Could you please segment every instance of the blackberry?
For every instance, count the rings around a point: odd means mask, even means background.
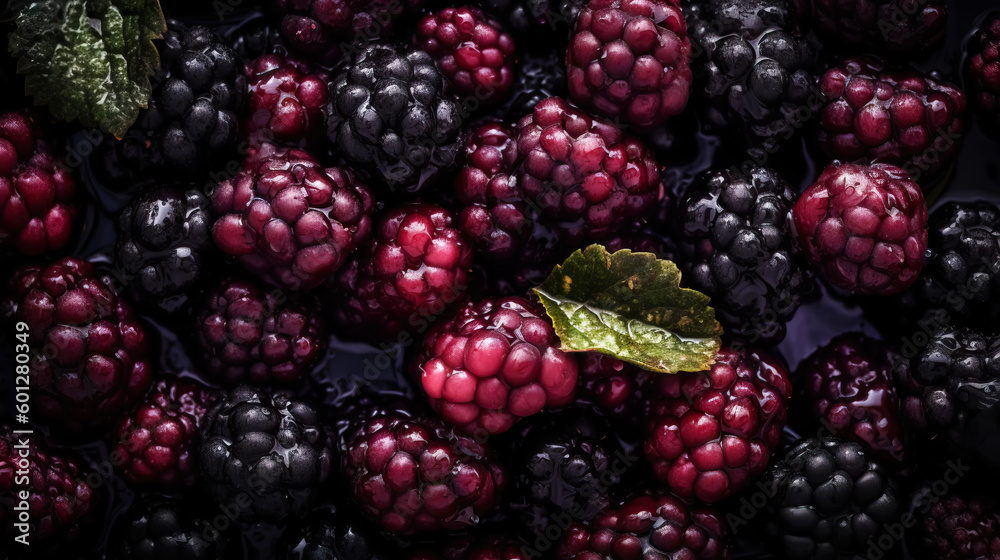
[[[634,128],[638,132],[648,132],[663,125],[668,118],[681,112],[687,103],[692,81],[692,74],[689,64],[691,48],[679,0],[590,0],[583,7],[574,27],[566,57],[568,84],[572,99],[582,106]]]
[[[951,320],[982,327],[993,325],[1000,316],[1000,208],[989,201],[950,202],[940,207],[931,214],[928,225],[928,246],[925,256],[924,270],[913,286],[901,295],[901,302],[911,317],[929,310],[945,313]]]
[[[927,206],[922,192],[911,175],[895,165],[875,163],[869,165],[833,162],[826,167],[816,181],[801,194],[792,211],[792,224],[796,249],[804,254],[826,280],[837,287],[862,295],[897,295],[916,281],[924,264],[924,254],[927,247]]]
[[[575,520],[588,521],[610,504],[610,497],[638,458],[626,456],[620,445],[613,437],[610,427],[602,418],[584,409],[572,408],[558,412],[530,418],[516,428],[512,434],[511,446],[514,451],[510,464],[514,495],[509,506],[531,534],[545,531],[550,518],[556,514],[567,513]]]
[[[188,27],[179,21],[171,19],[162,40],[157,45],[162,65],[159,72],[152,80],[154,86],[148,109],[141,113],[136,123],[124,138],[120,147],[125,159],[173,172],[195,175],[205,172],[216,162],[224,159],[234,151],[239,137],[239,115],[245,101],[247,86],[240,59],[210,28],[199,26]]]
[[[927,342],[920,348],[909,342],[901,348],[903,355],[910,358],[909,366],[896,369],[896,384],[900,399],[902,415],[917,436],[941,449],[984,459],[993,466],[1000,465],[1000,411],[996,406],[1000,400],[1000,337],[994,334],[934,321],[921,326],[925,329],[931,326],[933,334],[919,331],[911,339]]]
[[[110,545],[107,555],[108,560],[222,560],[235,557],[238,546],[228,533],[222,532],[208,519],[201,517],[190,501],[183,503],[177,499],[158,497],[145,497],[120,519],[111,534]]]
[[[5,316],[12,322],[24,322],[28,327],[17,339],[29,346],[28,372],[31,378],[32,409],[50,421],[53,428],[83,432],[102,427],[135,404],[151,385],[152,367],[146,358],[147,336],[128,303],[101,279],[90,263],[74,257],[66,257],[46,266],[28,265],[15,270],[8,283],[8,296],[2,303]]]
[[[707,0],[687,5],[686,14],[694,55],[692,64],[695,80],[695,88],[707,102],[704,111],[707,123],[716,128],[742,133],[751,149],[770,153],[782,142],[794,136],[804,123],[798,113],[804,109],[818,109],[819,100],[814,91],[812,70],[815,63],[813,49],[806,39],[797,35],[791,6],[787,0]]]
[[[631,497],[616,508],[610,508],[602,512],[589,524],[575,523],[569,527],[559,545],[556,556],[560,560],[626,560],[643,558],[715,560],[723,560],[729,557],[730,548],[722,515],[714,509],[704,506],[688,504],[669,494],[644,492]]]
[[[890,71],[877,59],[855,56],[826,71],[819,79],[819,89],[825,102],[819,113],[819,130],[817,136],[821,147],[826,154],[837,160],[887,163],[901,167],[916,178],[927,178],[949,164],[957,153],[965,130],[966,96],[958,87],[914,71]]]
[[[276,554],[277,560],[387,560],[398,557],[397,552],[387,545],[375,529],[366,521],[348,512],[320,509],[309,513],[304,519],[288,528],[277,545]]]
[[[771,453],[779,445],[786,420],[786,403],[793,393],[786,366],[780,361],[752,348],[740,350],[724,347],[716,354],[715,361],[707,371],[687,372],[659,377],[659,389],[650,398],[644,451],[656,477],[665,482],[670,490],[682,498],[714,503],[733,495],[763,473],[769,462]]]
[[[901,512],[900,499],[895,484],[860,444],[832,438],[801,440],[776,462],[766,478],[763,487],[773,494],[766,507],[765,532],[773,540],[777,555],[790,560],[837,560],[855,558],[855,554],[864,554],[883,533],[887,524],[898,523]]]
[[[520,58],[512,91],[508,102],[495,112],[496,118],[516,120],[530,113],[538,103],[550,97],[568,97],[565,65],[559,52],[552,50],[545,50],[541,52],[527,52]]]
[[[810,419],[820,419],[823,427],[831,431],[832,435],[864,444],[882,460],[893,466],[901,465],[904,459],[904,433],[901,428],[898,399],[893,381],[895,370],[902,358],[889,345],[857,333],[848,333],[837,337],[811,355],[799,365],[800,392],[804,398],[805,412]]]
[[[316,144],[323,136],[324,112],[328,99],[326,73],[313,68],[308,62],[279,54],[264,54],[245,65],[245,72],[249,80],[248,118],[245,127],[245,134],[252,143],[265,139],[296,145]]]
[[[495,462],[488,446],[469,437],[457,434],[438,419],[420,416],[413,417],[391,413],[371,417],[347,439],[346,447],[342,451],[342,467],[355,499],[362,507],[366,515],[393,535],[445,529],[453,531],[470,528],[481,523],[484,517],[499,505],[500,496],[506,486],[506,474],[501,465]]]
[[[246,386],[238,386],[207,412],[203,420],[202,443],[200,454],[201,472],[210,494],[219,504],[237,504],[239,508],[238,519],[249,522],[262,521],[279,522],[302,514],[322,494],[322,488],[330,474],[332,455],[332,440],[315,409],[283,392],[271,392]]]
[[[951,490],[939,498],[928,484],[916,493],[926,505],[916,510],[917,523],[911,534],[912,549],[921,560],[1000,560],[1000,510],[995,500],[988,496],[968,489]]]
[[[744,172],[731,169],[706,172],[691,186],[680,201],[676,223],[683,277],[687,284],[711,297],[718,317],[728,332],[754,343],[776,344],[785,338],[785,325],[795,313],[804,294],[812,287],[811,274],[799,257],[793,254],[790,211],[796,199],[795,191],[776,172],[766,167],[753,166]]]
[[[326,341],[324,324],[317,310],[305,300],[291,300],[276,290],[267,291],[252,282],[236,279],[227,279],[210,291],[202,308],[197,312],[194,332],[208,372],[216,381],[228,384],[247,382],[255,384],[288,384],[302,379],[325,351]]]
[[[979,28],[970,38],[966,49],[969,54],[966,65],[966,82],[972,101],[983,120],[995,130],[1000,124],[1000,12],[993,12],[987,16]]]
[[[209,201],[198,189],[181,186],[158,186],[137,195],[119,215],[119,235],[116,247],[116,267],[121,280],[133,290],[136,302],[167,313],[174,313],[189,303],[191,296],[197,292],[205,278],[214,256],[214,245],[211,240]]]
[[[5,550],[12,551],[21,546],[12,540],[21,533],[14,523],[29,522],[28,539],[31,558],[47,557],[60,558],[70,557],[70,547],[86,545],[91,526],[98,520],[98,512],[101,495],[87,481],[91,476],[74,458],[53,452],[31,435],[14,434],[10,426],[0,424],[0,533],[8,543]],[[24,508],[21,504],[20,492],[30,492],[27,520],[21,518]],[[27,483],[21,480],[25,473],[17,471],[27,471]],[[19,447],[26,442],[27,447]]]
[[[452,225],[451,215],[441,207],[429,204],[407,204],[389,211],[384,215],[372,241],[337,274],[333,317],[343,333],[352,337],[361,336],[376,340],[390,340],[405,332],[425,330],[429,324],[463,300],[468,287],[468,276],[473,258],[471,246]]]
[[[33,256],[63,248],[72,238],[78,208],[75,199],[76,186],[70,170],[54,155],[45,141],[40,138],[40,131],[31,117],[23,112],[0,113],[0,247],[8,246],[25,255]]]
[[[567,35],[574,24],[585,1],[581,0],[478,0],[475,2],[486,11],[499,17],[509,29],[523,38],[528,36],[536,42],[551,33],[558,37]]]
[[[377,182],[396,195],[415,194],[434,182],[442,172],[453,164],[461,148],[461,133],[464,117],[462,103],[448,92],[445,80],[428,54],[420,50],[378,43],[363,47],[330,83],[331,100],[328,106],[328,138],[343,157],[363,170]]]
[[[587,403],[599,408],[608,419],[614,422],[622,422],[629,427],[629,431],[641,430],[643,400],[646,390],[655,386],[656,374],[642,369],[636,366],[597,352],[586,352],[581,355],[579,375],[580,383],[578,401]]]
[[[429,330],[422,341],[419,354],[410,364],[412,375],[418,379],[433,409],[462,432],[497,434],[507,431],[520,419],[539,413],[544,409],[564,406],[574,401],[578,369],[577,357],[558,349],[558,340],[548,317],[539,303],[518,297],[469,301]]]
[[[316,288],[347,261],[348,255],[370,236],[376,203],[369,189],[350,169],[334,167],[324,168],[310,153],[296,149],[281,148],[269,143],[250,148],[240,173],[216,185],[211,194],[212,209],[217,218],[212,227],[213,239],[223,252],[238,257],[243,266],[272,284],[293,290]]]

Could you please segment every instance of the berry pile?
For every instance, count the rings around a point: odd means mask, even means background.
[[[0,52],[0,362],[0,525],[4,559],[155,560],[790,560],[1000,560],[1000,194],[995,154],[1000,137],[1000,15],[993,0],[241,0],[11,1],[0,24],[13,49]]]

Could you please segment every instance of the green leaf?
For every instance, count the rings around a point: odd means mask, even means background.
[[[597,351],[657,372],[700,371],[710,367],[721,344],[722,329],[709,302],[709,297],[697,291],[680,287],[681,275],[675,264],[651,254],[623,250],[610,254],[602,245],[592,245],[581,251],[576,251],[561,265],[557,266],[543,284],[535,289],[555,327],[564,351]]]
[[[40,0],[25,7],[16,18],[17,28],[11,35],[9,49],[18,59],[18,72],[26,76],[26,91],[38,105],[47,105],[55,117],[67,121],[77,119],[86,127],[103,126],[120,138],[148,105],[151,93],[150,76],[159,69],[159,56],[152,41],[161,37],[167,27],[158,0]]]

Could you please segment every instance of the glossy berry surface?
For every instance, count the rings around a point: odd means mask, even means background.
[[[827,345],[816,350],[799,368],[800,386],[809,412],[837,437],[862,443],[888,466],[904,460],[904,436],[899,417],[899,402],[893,382],[896,367],[903,358],[897,354],[885,343],[857,333],[851,333],[837,336]]]
[[[792,8],[787,0],[709,0],[690,4],[685,7],[694,54],[692,65],[695,81],[695,92],[706,101],[701,109],[707,123],[720,130],[730,130],[743,138],[748,147],[770,153],[801,129],[816,104],[813,81],[814,49],[796,30]],[[797,116],[806,111],[805,117]]]
[[[122,476],[132,484],[168,487],[192,486],[198,481],[197,456],[197,447],[200,442],[200,425],[204,414],[219,396],[216,391],[195,382],[167,379],[158,382],[153,391],[139,406],[136,410],[118,420],[112,431],[113,451],[119,460],[118,469]]]
[[[669,494],[643,493],[630,498],[618,507],[604,510],[589,524],[576,523],[570,527],[560,543],[556,553],[559,560],[626,560],[640,558],[719,560],[728,558],[730,553],[726,538],[726,527],[722,514],[706,506],[692,506]]]
[[[983,457],[992,465],[1000,465],[1000,458],[993,443],[1000,432],[994,428],[1000,424],[994,404],[998,401],[1000,382],[1000,339],[990,331],[986,332],[939,323],[929,336],[926,344],[918,348],[904,346],[901,350],[911,357],[909,367],[900,369],[895,373],[902,414],[908,425],[925,445],[930,441],[937,450],[950,448],[960,454]]]
[[[373,42],[356,53],[330,84],[330,102],[327,109],[327,137],[345,159],[361,169],[376,183],[396,197],[415,194],[434,182],[443,171],[454,163],[461,147],[461,130],[464,118],[462,104],[448,89],[445,78],[439,71],[430,55],[421,50]]]
[[[874,59],[856,56],[826,71],[819,80],[818,86],[826,101],[820,111],[818,139],[822,148],[831,158],[848,161],[863,159],[896,165],[918,178],[932,175],[950,163],[959,146],[965,131],[966,95],[957,87],[914,72],[895,72],[885,69],[884,64]]]
[[[628,136],[607,120],[592,117],[559,98],[549,98],[536,105],[533,112],[519,120],[516,136],[519,163],[514,173],[525,200],[530,201],[545,220],[551,221],[570,239],[585,239],[598,240],[612,236],[625,221],[651,215],[663,193],[656,162],[651,152],[636,138]]]
[[[0,113],[0,245],[8,246],[25,255],[39,255],[45,252],[60,249],[68,243],[73,232],[77,207],[75,201],[75,182],[69,170],[59,162],[39,135],[36,125],[27,114],[19,112]]]
[[[931,214],[928,225],[928,248],[925,254],[925,268],[916,282],[902,297],[904,308],[912,315],[931,310],[945,314],[951,321],[990,327],[1000,315],[1000,210],[995,204],[984,201],[970,202],[949,202],[938,208]]]
[[[211,496],[220,504],[245,503],[239,508],[238,519],[248,522],[261,521],[279,522],[304,513],[308,507],[318,500],[332,469],[332,440],[317,411],[308,404],[294,399],[287,393],[270,391],[242,385],[234,389],[208,411],[203,419],[202,442],[199,458],[203,480]]]
[[[972,37],[968,46],[969,56],[967,60],[966,73],[968,79],[970,98],[975,107],[989,124],[1000,127],[1000,12],[986,18],[979,29]]]
[[[339,272],[336,286],[339,290],[333,318],[341,331],[352,336],[364,333],[375,339],[390,339],[405,331],[418,330],[446,313],[465,298],[473,256],[470,243],[453,227],[450,213],[439,206],[428,204],[407,204],[384,214],[372,240]]]
[[[354,497],[368,517],[389,533],[403,534],[444,529],[454,531],[478,525],[483,517],[497,507],[507,482],[504,470],[492,457],[489,447],[465,436],[458,435],[438,419],[423,417],[408,417],[389,413],[371,418],[348,439],[343,453],[343,469]]]
[[[230,540],[229,534],[212,525],[210,520],[198,515],[193,504],[183,504],[178,499],[164,498],[155,498],[138,504],[118,521],[112,536],[113,542],[107,556],[109,560],[223,560],[232,556],[238,546]]]
[[[915,542],[918,557],[924,560],[995,560],[1000,557],[1000,512],[994,499],[981,494],[964,491],[950,491],[928,506],[925,511],[918,510]],[[925,493],[930,489],[924,488]]]
[[[28,533],[30,545],[34,545],[33,551],[41,556],[75,544],[83,545],[93,522],[98,522],[100,493],[87,482],[88,472],[74,459],[54,453],[32,436],[14,434],[9,426],[0,426],[0,520],[5,538],[13,539],[22,532],[14,527],[20,513],[14,509],[22,502],[19,495],[23,490],[29,492],[28,511],[31,527]],[[24,471],[15,478],[15,471]],[[64,548],[62,554],[70,552]],[[28,480],[21,481],[22,476]]]
[[[212,231],[215,242],[223,252],[238,257],[245,268],[277,286],[294,290],[317,287],[330,274],[342,266],[352,251],[370,235],[375,202],[369,190],[350,169],[335,167],[324,168],[308,152],[264,144],[250,150],[241,170],[236,176],[217,185],[211,195],[212,209],[216,216]]]
[[[510,506],[522,524],[531,532],[545,532],[555,516],[568,513],[574,519],[589,521],[612,502],[609,495],[622,486],[626,474],[639,458],[627,456],[605,420],[598,415],[577,406],[549,414],[541,414],[521,422],[511,433],[513,450],[510,471],[513,495],[510,499]]]
[[[413,376],[419,379],[432,407],[446,420],[464,432],[496,434],[507,431],[520,419],[540,412],[544,409],[563,406],[572,402],[575,396],[578,368],[577,357],[561,351],[553,328],[541,305],[519,297],[498,298],[467,302],[451,316],[436,324],[423,339],[419,355],[411,364]]]
[[[756,350],[722,348],[709,371],[660,376],[659,393],[653,396],[646,431],[645,454],[657,478],[665,482],[671,491],[682,498],[695,499],[704,503],[713,503],[735,494],[765,471],[771,452],[777,448],[786,419],[786,402],[791,396],[792,388],[784,364]]]
[[[170,20],[158,50],[162,66],[153,80],[155,84],[148,110],[141,113],[136,124],[124,138],[121,148],[126,159],[157,167],[164,167],[171,173],[187,175],[205,171],[215,163],[215,158],[228,156],[236,147],[239,131],[239,116],[246,99],[246,78],[242,71],[242,63],[234,52],[222,42],[213,30],[203,26],[188,26],[176,20]]]
[[[315,70],[308,62],[279,54],[264,54],[246,65],[245,72],[248,78],[248,109],[249,117],[245,127],[245,134],[253,140],[262,137],[271,141],[295,144],[314,143],[323,137],[325,119],[323,113],[328,100],[327,77],[323,72]]]
[[[605,415],[612,419],[631,419],[641,416],[640,408],[645,390],[656,386],[656,374],[609,356],[595,352],[586,352],[581,355],[580,360],[579,378],[580,382],[578,400],[591,403],[602,410]]]
[[[861,444],[829,438],[801,440],[777,461],[765,481],[765,487],[773,488],[773,495],[767,508],[765,530],[774,543],[775,552],[790,560],[849,558],[856,554],[863,554],[873,542],[881,536],[887,523],[898,521],[901,511],[898,490],[889,477],[864,449]]]
[[[868,50],[894,58],[919,58],[934,50],[945,39],[948,11],[945,0],[923,0],[913,4],[905,0],[812,0],[815,27],[828,43],[843,50]]]
[[[717,314],[729,333],[741,336],[752,342],[778,343],[786,336],[785,323],[793,317],[805,292],[811,288],[810,273],[792,250],[791,221],[788,216],[797,196],[790,185],[772,169],[753,166],[746,173],[733,170],[712,171],[705,174],[685,193],[678,206],[677,237],[681,254],[680,265],[686,284],[712,297]]]
[[[285,384],[297,381],[307,375],[313,365],[325,353],[326,343],[324,322],[316,310],[303,301],[292,301],[276,290],[270,290],[245,280],[226,280],[211,290],[197,316],[194,331],[209,375],[217,381],[231,385],[242,382],[258,384]]]
[[[506,99],[510,94],[514,81],[514,64],[517,58],[514,39],[504,29],[500,22],[488,16],[476,7],[464,6],[456,8],[448,8],[425,15],[419,22],[413,38],[414,44],[430,55],[435,61],[438,68],[448,81],[455,94],[462,98],[473,98],[477,105],[493,105]]]
[[[911,176],[901,168],[888,164],[841,164],[834,162],[826,167],[816,182],[803,192],[793,209],[793,228],[797,247],[831,284],[858,294],[892,295],[900,292],[916,281],[924,265],[924,253],[927,247],[927,209],[922,192]]]
[[[150,386],[152,369],[146,358],[147,340],[145,330],[134,315],[129,304],[104,283],[89,262],[68,256],[47,266],[28,265],[15,270],[9,280],[8,297],[3,304],[4,312],[9,321],[25,322],[30,358],[28,367],[31,378],[33,409],[62,428],[74,431],[85,431],[107,423],[136,402]]]
[[[649,131],[665,123],[668,118],[679,113],[686,106],[692,82],[689,60],[691,48],[679,0],[592,0],[584,5],[577,19],[566,56],[568,82],[571,98],[581,105],[641,132]]]
[[[190,301],[191,293],[199,289],[208,275],[214,248],[211,236],[211,217],[208,198],[199,190],[179,185],[154,187],[136,196],[119,217],[119,235],[116,247],[116,266],[122,282],[132,287],[139,303],[170,313],[176,312]]]
[[[301,521],[290,526],[285,532],[277,546],[276,555],[277,560],[391,560],[387,554],[396,552],[385,545],[374,527],[351,511],[329,511],[318,509],[307,514]]]

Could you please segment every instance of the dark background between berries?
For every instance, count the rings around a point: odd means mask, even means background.
[[[327,352],[299,392],[316,395],[327,405],[338,404],[365,383],[378,388],[411,391],[403,372],[402,350],[394,347],[386,351],[360,343],[344,342],[332,337]],[[855,330],[879,337],[873,320],[858,301],[823,289],[823,296],[803,305],[787,326],[788,335],[777,348],[793,372],[804,358],[837,335]],[[79,188],[90,200],[81,219],[84,227],[72,246],[61,253],[81,256],[96,262],[112,262],[118,215],[141,185],[127,192],[117,192],[102,182],[101,160],[95,155],[73,163]],[[977,120],[972,118],[954,167],[948,171],[948,188],[930,206],[931,211],[948,201],[989,200],[1000,205],[1000,140],[987,137]],[[927,59],[913,64],[922,72],[934,72],[946,80],[963,86],[965,80],[960,71],[964,44],[985,10],[1000,7],[999,0],[949,0],[947,42]],[[162,0],[168,16],[176,17],[188,24],[213,25],[224,38],[262,17],[255,0],[231,0],[192,2]],[[694,120],[683,116],[672,122],[682,143],[659,160],[668,167],[664,175],[669,189],[680,190],[695,176],[726,156],[717,152],[718,141],[696,132],[698,143],[687,142]],[[172,372],[184,377],[197,377],[198,366],[190,359],[174,331],[144,315],[153,339],[151,359],[159,372]],[[80,554],[88,560],[104,558],[114,522],[132,505],[135,494],[117,474],[102,475],[106,522],[93,552]],[[767,164],[779,168],[792,185],[801,191],[819,174],[820,166],[802,140],[770,157]],[[268,559],[281,532],[259,524],[243,531],[243,545],[248,559]],[[12,410],[13,362],[9,340],[0,341],[0,403],[5,423]],[[0,65],[1,105],[8,109],[27,106],[19,94],[23,84],[13,73],[8,59]],[[108,465],[108,446],[100,441],[80,441],[70,446],[95,466]],[[761,549],[759,543],[739,540],[732,557],[742,560],[778,560]],[[69,124],[53,129],[72,146],[82,146],[86,155],[92,145],[86,134]],[[651,147],[668,145],[671,138],[656,133],[647,138]],[[797,438],[794,418],[786,432],[785,445]],[[739,495],[729,504],[720,504],[723,514],[738,506]],[[1,268],[6,274],[17,262],[7,259]],[[221,18],[210,13],[212,7],[226,11]],[[913,558],[904,546],[901,560]],[[0,555],[5,555],[9,543],[2,543]],[[6,35],[9,23],[0,26]]]

